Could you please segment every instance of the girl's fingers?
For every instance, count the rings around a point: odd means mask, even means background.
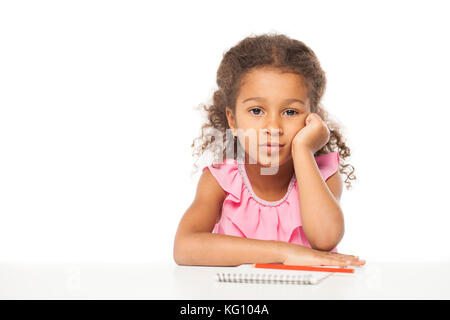
[[[348,266],[352,265],[356,266],[360,266],[365,264],[365,260],[360,260],[357,256],[338,254],[331,254],[326,258],[328,258],[326,263],[328,263],[331,265],[344,266]]]
[[[360,259],[358,256],[354,255],[322,251],[316,251],[317,255],[316,257],[319,258],[318,262],[322,265],[338,266],[342,267],[349,266],[361,266],[365,264],[365,261]]]
[[[330,253],[341,259],[348,260],[352,263],[363,264],[365,263],[365,261],[360,259],[358,256],[352,255],[340,254],[334,253]]]
[[[347,260],[337,259],[329,259],[326,263],[326,265],[335,266],[344,267],[350,265],[350,264],[345,261]]]
[[[344,258],[353,259],[357,258],[357,256],[344,254],[336,253],[329,253],[338,257]]]

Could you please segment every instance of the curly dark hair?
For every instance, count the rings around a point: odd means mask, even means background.
[[[317,151],[314,156],[338,151],[341,161],[339,165],[339,172],[347,176],[345,181],[347,190],[351,187],[350,180],[355,180],[353,165],[341,163],[350,155],[350,150],[344,140],[341,126],[335,121],[331,120],[327,111],[322,108],[321,99],[325,91],[326,83],[326,76],[320,65],[319,61],[312,49],[299,40],[289,38],[285,35],[276,33],[267,33],[260,35],[251,35],[242,40],[236,45],[224,53],[223,57],[217,72],[217,82],[218,88],[213,94],[213,100],[211,105],[200,104],[199,108],[205,110],[207,121],[201,126],[201,135],[194,140],[191,146],[193,156],[201,157],[207,149],[211,151],[214,157],[221,157],[225,159],[226,150],[230,147],[237,151],[239,142],[235,139],[228,139],[226,132],[229,128],[225,109],[227,105],[235,114],[236,101],[243,76],[252,69],[264,67],[274,67],[283,72],[289,72],[298,74],[304,78],[307,86],[307,91],[310,102],[311,112],[317,113],[328,126],[330,133],[330,138],[327,144]],[[223,133],[224,140],[219,147],[214,143],[216,136],[208,133],[209,128]],[[233,158],[236,159],[236,151]],[[197,170],[198,166],[194,164]]]

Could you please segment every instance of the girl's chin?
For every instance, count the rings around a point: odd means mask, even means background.
[[[264,167],[273,167],[280,166],[281,162],[281,160],[279,156],[272,154],[273,155],[261,154],[260,152],[259,157],[259,164]]]

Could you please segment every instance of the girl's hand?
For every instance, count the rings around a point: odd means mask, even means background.
[[[305,120],[305,127],[300,130],[299,131],[294,138],[291,145],[293,149],[294,148],[305,147],[313,153],[313,154],[322,148],[328,142],[330,137],[330,133],[328,128],[321,118],[317,113],[310,113]]]
[[[360,260],[358,256],[335,253],[332,253],[324,251],[317,250],[306,247],[299,245],[293,244],[288,247],[285,253],[285,258],[282,264],[289,265],[321,266],[339,266],[343,267],[348,266],[361,266],[365,264],[365,260]]]

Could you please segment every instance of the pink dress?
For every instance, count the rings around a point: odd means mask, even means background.
[[[308,247],[311,247],[303,231],[300,213],[298,189],[295,172],[292,177],[287,191],[284,197],[277,201],[267,201],[260,198],[254,193],[245,170],[243,162],[228,158],[214,168],[212,165],[203,167],[202,172],[208,167],[219,184],[227,194],[222,206],[222,213],[212,232],[215,233],[264,240],[275,240],[293,243]],[[324,181],[337,171],[340,159],[338,151],[314,157]],[[337,247],[330,251],[337,252]]]

